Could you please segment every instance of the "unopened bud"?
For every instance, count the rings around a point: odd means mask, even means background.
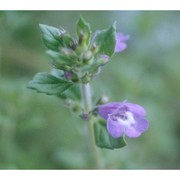
[[[74,102],[70,99],[66,99],[64,103],[65,107],[70,108],[72,107],[73,103]]]
[[[83,58],[84,62],[89,62],[89,60],[91,60],[93,56],[92,52],[91,51],[87,51],[83,54]]]
[[[81,108],[79,104],[77,103],[75,103],[72,107],[72,111],[75,112],[79,112]]]
[[[77,75],[71,71],[64,71],[64,77],[68,80],[70,80],[74,82],[78,82],[79,79]]]
[[[99,48],[94,42],[90,48],[90,49],[94,55],[95,54],[98,52]]]
[[[67,66],[69,65],[64,65],[64,70],[70,71],[72,68],[73,67]]]
[[[66,56],[70,56],[68,57],[73,56],[75,55],[75,54],[73,50],[69,48],[61,48],[60,51]]]
[[[106,104],[109,100],[108,96],[104,95],[97,101],[96,105]]]
[[[69,109],[73,111],[74,112],[79,112],[81,108],[79,104],[80,103],[77,103],[70,99],[66,99],[64,102],[64,106]]]
[[[101,103],[104,104],[108,102],[109,100],[108,96],[104,95],[101,97]]]
[[[102,54],[104,55],[100,55],[99,58],[102,62],[104,62],[105,65],[108,61],[109,62],[110,59],[108,55]]]
[[[92,74],[87,73],[82,77],[81,81],[83,81],[81,82],[85,84],[91,81],[92,77]]]
[[[109,62],[109,56],[105,55],[101,55],[97,58],[99,59],[96,59],[94,63],[90,66],[89,71],[91,74],[96,75],[101,72],[101,66],[103,66],[107,63]]]
[[[89,113],[87,113],[83,112],[80,116],[83,120],[87,121],[90,120],[91,117]]]
[[[94,64],[95,67],[99,67],[104,65],[109,62],[110,58],[109,60],[109,56],[105,55],[100,55],[97,59]]]
[[[59,69],[65,71],[71,71],[72,68],[69,66],[68,65],[60,64],[57,62],[54,61],[52,62],[51,63],[53,67],[54,68]]]
[[[67,80],[71,80],[73,76],[73,73],[70,71],[66,71],[64,72],[64,76]]]
[[[84,37],[84,32],[81,30],[79,33],[79,45],[81,45],[83,41]]]

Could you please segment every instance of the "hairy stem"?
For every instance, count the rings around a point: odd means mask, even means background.
[[[90,112],[92,108],[92,104],[91,89],[89,82],[88,84],[81,84],[81,87],[82,101],[84,109],[85,112],[83,113],[89,113],[89,110]],[[96,168],[100,168],[100,162],[99,157],[98,150],[95,143],[94,133],[93,126],[93,119],[90,119],[88,122],[88,126],[90,137],[91,144],[93,155],[94,161],[96,164]]]
[[[81,88],[82,98],[82,102],[84,107],[85,113],[87,113],[91,110],[92,106],[91,91],[90,84],[89,83],[87,84],[81,84]]]

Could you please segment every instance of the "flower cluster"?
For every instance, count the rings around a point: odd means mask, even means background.
[[[115,25],[114,25],[107,29],[101,30],[96,31],[93,36],[89,24],[81,17],[77,23],[77,34],[78,38],[76,39],[70,36],[64,29],[60,29],[50,26],[40,24],[40,28],[42,37],[44,43],[48,49],[47,53],[52,59],[52,64],[54,68],[63,71],[64,75],[64,79],[70,81],[74,83],[82,83],[87,84],[93,77],[93,76],[99,73],[101,69],[101,67],[108,63],[113,53],[121,52],[126,49],[127,46],[125,42],[129,39],[129,35],[125,35],[121,33],[116,31]]]

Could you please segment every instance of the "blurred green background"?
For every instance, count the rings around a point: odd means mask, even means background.
[[[131,39],[128,42],[128,48],[120,54],[116,54],[110,63],[105,67],[100,75],[92,81],[94,95],[106,94],[111,97],[111,101],[121,101],[126,99],[132,102],[137,103],[145,107],[150,124],[149,130],[140,137],[136,139],[127,139],[128,146],[117,150],[100,150],[102,160],[103,168],[108,169],[180,169],[180,116],[179,112],[180,106],[180,11],[0,11],[0,58],[0,169],[90,169],[94,168],[91,155],[91,149],[87,132],[86,123],[65,108],[60,100],[55,97],[37,93],[26,88],[28,82],[37,72],[50,71],[49,58],[44,52],[46,49],[43,44],[40,36],[38,24],[40,23],[58,27],[62,27],[75,36],[75,23],[81,14],[91,25],[92,30],[107,28],[115,21],[117,22],[117,30],[130,35]]]

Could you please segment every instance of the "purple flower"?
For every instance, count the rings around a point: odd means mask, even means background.
[[[116,41],[115,52],[121,52],[127,48],[127,46],[125,42],[126,41],[131,37],[129,35],[125,35],[120,32],[117,32],[116,35]]]
[[[135,138],[140,136],[141,134],[142,133],[148,129],[149,124],[147,120],[145,118],[146,113],[145,109],[141,106],[137,104],[134,104],[126,102],[112,102],[99,106],[98,110],[98,114],[107,121],[107,129],[109,133],[112,137],[117,138],[123,135],[124,134],[129,137],[131,138]]]

